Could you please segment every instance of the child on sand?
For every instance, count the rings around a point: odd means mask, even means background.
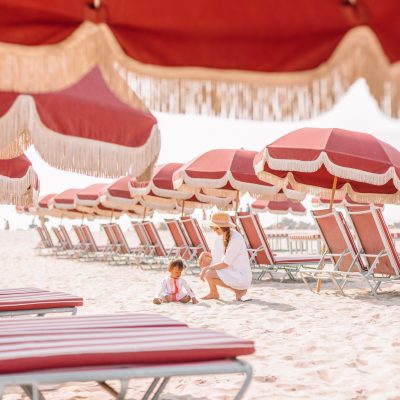
[[[182,260],[178,259],[174,259],[169,263],[168,268],[169,275],[163,279],[160,290],[158,291],[157,296],[153,301],[154,304],[159,304],[163,303],[176,302],[187,303],[191,301],[194,305],[198,303],[194,293],[185,280],[181,278],[181,274],[185,266]]]

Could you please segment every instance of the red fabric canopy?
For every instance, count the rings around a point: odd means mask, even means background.
[[[39,189],[39,180],[28,158],[23,153],[22,155],[11,159],[0,159],[0,203],[3,204],[28,205],[36,202]]]
[[[154,116],[147,112],[135,109],[120,101],[108,88],[103,79],[99,69],[95,68],[78,82],[72,86],[60,91],[42,94],[23,95],[16,93],[0,92],[0,139],[1,147],[7,147],[12,141],[18,142],[22,132],[30,131],[30,139],[26,141],[32,142],[45,160],[55,167],[100,176],[119,176],[129,172],[134,176],[141,175],[154,161],[158,155],[160,146],[157,122]]]
[[[248,192],[259,195],[263,194],[268,195],[279,193],[279,188],[271,185],[258,179],[254,171],[253,162],[256,152],[242,149],[237,150],[229,149],[217,149],[206,152],[183,166],[173,174],[174,187],[178,189],[193,188],[203,191],[205,195],[235,198],[237,193],[240,191]]]
[[[253,0],[245,3],[228,0],[204,0],[198,3],[179,0],[172,2],[161,2],[157,0],[103,0],[100,9],[96,10],[90,7],[88,0],[70,0],[67,5],[64,0],[25,0],[21,1],[3,0],[0,4],[0,42],[32,45],[57,43],[71,35],[84,20],[107,23],[123,49],[130,57],[145,63],[169,66],[199,66],[216,68],[261,71],[295,71],[314,68],[324,62],[332,53],[347,31],[362,24],[371,27],[377,35],[390,61],[395,62],[400,60],[400,32],[398,28],[400,11],[400,3],[396,0],[358,0],[354,7],[341,0],[316,1],[312,0],[297,0],[294,5],[293,0]]]
[[[398,203],[400,199],[400,152],[393,147],[369,134],[333,128],[304,128],[292,132],[280,138],[269,145],[255,157],[254,161],[257,174],[260,178],[269,182],[283,186],[289,184],[296,190],[329,198],[337,176],[336,198],[343,198],[347,194],[354,200],[360,202],[371,202]]]
[[[268,212],[274,214],[288,214],[299,215],[303,216],[306,215],[306,210],[301,202],[293,201],[289,199],[282,201],[273,201],[257,200],[251,204],[251,212]]]
[[[144,195],[148,195],[152,192],[154,195],[162,197],[178,199],[188,199],[194,195],[194,189],[186,188],[179,190],[174,189],[173,180],[173,176],[176,171],[184,165],[181,163],[170,163],[154,166],[153,173],[151,180],[146,182],[140,182],[135,179],[132,179],[129,184],[129,188],[133,196]]]
[[[102,0],[99,8],[95,9],[89,0],[32,0],[3,0],[0,4],[0,89],[26,90],[33,87],[39,92],[59,89],[75,81],[95,65],[100,65],[108,78],[107,82],[123,97],[131,97],[133,90],[150,109],[178,113],[190,112],[260,120],[309,118],[329,109],[358,78],[365,78],[381,109],[389,115],[400,116],[399,73],[395,63],[400,60],[399,1],[395,0],[296,0],[254,0],[247,2],[204,0],[200,2],[144,0]],[[48,45],[35,52],[38,45]]]

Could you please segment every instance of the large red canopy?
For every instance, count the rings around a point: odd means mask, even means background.
[[[61,91],[38,94],[24,94],[9,92],[0,92],[0,147],[3,158],[17,155],[32,142],[43,158],[51,165],[62,169],[100,176],[119,176],[129,173],[134,176],[142,175],[156,159],[160,148],[160,138],[155,117],[148,112],[131,107],[114,96],[105,83],[99,69],[95,68],[74,85]]]
[[[16,44],[29,46],[50,45],[37,51],[30,49],[29,54],[32,67],[49,64],[48,72],[54,77],[39,85],[60,84],[62,74],[69,80],[98,63],[111,77],[113,69],[120,72],[153,110],[184,112],[191,111],[256,119],[309,117],[329,108],[358,77],[366,78],[382,109],[390,115],[399,115],[398,72],[393,64],[400,60],[400,35],[399,26],[400,4],[397,0],[327,0],[323,1],[307,0],[255,0],[244,2],[205,0],[198,2],[182,0],[161,2],[157,0],[103,0],[97,10],[86,0],[71,0],[67,4],[62,0],[3,0],[0,5],[0,69],[3,73],[0,88],[8,84],[26,84],[27,78],[14,79],[16,74],[20,74],[24,48],[15,49]],[[64,51],[61,63],[54,55],[61,47]],[[6,52],[8,56],[8,66],[4,61]],[[65,73],[67,64],[72,67]]]

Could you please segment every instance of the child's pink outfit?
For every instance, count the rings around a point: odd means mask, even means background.
[[[173,278],[169,276],[169,275],[162,280],[161,287],[158,293],[157,292],[157,297],[161,299],[165,298],[167,296],[172,296],[172,301],[179,301],[186,296],[192,298],[196,296],[184,278]]]

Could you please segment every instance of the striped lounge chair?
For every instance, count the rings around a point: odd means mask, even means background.
[[[130,380],[136,378],[154,378],[142,399],[158,399],[168,383],[171,377],[184,376],[244,373],[246,377],[234,400],[241,399],[250,383],[252,374],[251,366],[236,357],[254,353],[254,342],[247,340],[243,340],[226,334],[204,329],[192,329],[181,323],[162,316],[145,314],[111,315],[107,316],[89,316],[37,319],[21,319],[0,321],[0,388],[20,386],[32,400],[45,399],[39,388],[42,384],[95,381],[104,389],[119,399],[125,399]],[[119,393],[108,384],[108,380],[117,380],[121,382]]]
[[[35,288],[20,288],[16,289],[4,289],[0,290],[0,316],[11,316],[33,314],[40,316],[50,313],[69,313],[76,314],[78,307],[83,305],[83,299],[79,297],[66,293],[62,292],[49,291]]]

